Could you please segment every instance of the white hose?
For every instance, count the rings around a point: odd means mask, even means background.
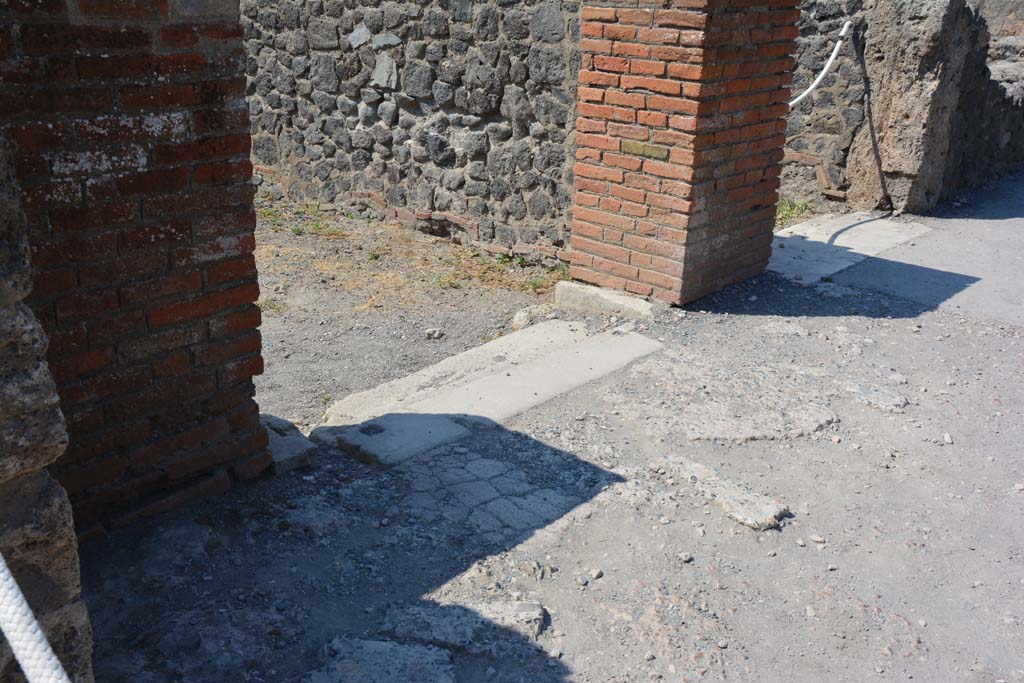
[[[0,630],[6,638],[16,659],[20,665],[28,683],[70,683],[69,678],[51,648],[4,559],[0,553]]]
[[[790,108],[795,107],[812,93],[818,87],[828,74],[837,58],[842,47],[844,40],[852,27],[853,22],[847,21],[844,25],[840,33],[839,38],[831,55],[820,74],[810,86],[799,96],[789,103]]]

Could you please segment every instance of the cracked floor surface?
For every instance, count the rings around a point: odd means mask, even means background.
[[[666,350],[521,415],[502,428],[472,429],[467,437],[390,468],[374,467],[322,446],[308,469],[242,486],[220,498],[112,534],[82,548],[85,592],[96,632],[98,681],[500,682],[783,681],[1024,681],[1024,334],[1014,325],[830,284],[804,288],[767,274],[642,326],[640,332],[664,342]],[[785,501],[792,513],[780,529],[757,532],[739,525],[663,462],[690,459],[756,491]],[[596,332],[622,322],[593,318],[580,321]]]

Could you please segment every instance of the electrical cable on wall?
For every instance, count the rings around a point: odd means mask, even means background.
[[[846,38],[850,31],[853,25],[853,21],[847,21],[844,25],[839,35],[839,39],[823,69],[815,80],[801,95],[789,102],[790,109],[795,107],[810,95],[820,85],[831,70],[837,58]]]

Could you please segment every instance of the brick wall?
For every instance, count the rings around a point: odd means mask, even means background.
[[[230,486],[234,478],[252,477],[267,466],[266,437],[258,422],[252,377],[262,371],[253,236],[254,225],[242,41],[236,3],[217,0],[23,0],[0,7],[0,124],[17,144],[16,171],[29,224],[35,287],[29,302],[51,338],[49,357],[71,437],[67,453],[50,469],[71,494],[80,528],[100,520],[116,524]]]
[[[582,7],[582,68],[580,72],[571,273],[576,279],[656,297],[679,305],[761,271],[769,258],[777,193],[799,10],[797,0],[679,0],[666,10],[642,5]]]

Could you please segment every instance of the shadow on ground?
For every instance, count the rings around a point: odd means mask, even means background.
[[[905,298],[918,304],[910,313],[914,316],[934,309],[979,281],[978,277],[877,256],[866,256],[834,243],[838,233],[827,242],[812,240],[800,235],[777,236],[774,241],[776,270],[796,273],[796,281],[802,284],[832,283],[849,284],[856,289],[867,289],[884,293],[905,292]],[[848,282],[843,274],[848,268],[855,268],[858,275],[857,280]],[[787,260],[785,264],[778,263],[782,259]]]
[[[1024,218],[1024,163],[1020,168],[1000,179],[991,182],[983,186],[962,192],[958,198],[945,201],[928,213],[928,218],[943,219],[968,219],[982,221],[1003,221]]]
[[[485,558],[508,550],[548,526],[572,523],[565,515],[619,478],[556,448],[470,416],[444,416],[467,426],[468,435],[385,470],[321,447],[310,469],[240,487],[228,495],[109,536],[81,548],[85,591],[96,634],[95,662],[98,680],[110,682],[205,681],[307,681],[311,683],[381,683],[478,681],[555,683],[569,680],[567,667],[538,648],[534,639],[547,621],[542,607],[486,567]],[[525,567],[540,578],[569,581],[572,577],[551,577],[552,568],[524,558]],[[460,586],[472,586],[473,599],[460,601]],[[481,590],[495,599],[480,601]]]
[[[904,264],[871,256],[859,263],[864,267],[870,266],[887,269],[888,275],[923,284],[927,282],[933,299],[926,303],[905,299],[887,292],[838,285],[839,276],[818,282],[795,282],[774,273],[766,273],[703,298],[686,306],[685,310],[738,315],[792,317],[841,317],[853,315],[875,318],[911,319],[933,310],[950,297],[977,282],[978,278]]]

